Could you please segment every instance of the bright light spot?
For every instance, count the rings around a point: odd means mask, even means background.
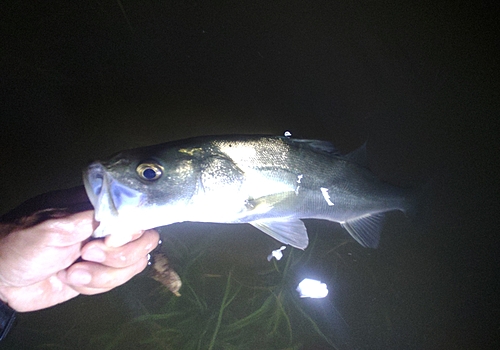
[[[247,145],[243,143],[235,142],[228,142],[220,143],[220,150],[222,153],[227,155],[237,163],[237,164],[242,162],[254,159],[256,155],[256,148],[251,145]]]
[[[306,278],[300,282],[296,290],[299,292],[301,298],[307,298],[305,297],[314,298],[325,298],[328,294],[328,290],[326,284],[316,280]]]
[[[303,176],[304,175],[300,174],[297,176],[298,180],[297,178],[297,183],[300,184],[303,177]],[[300,185],[298,185],[295,190],[295,194],[298,195],[299,193]]]
[[[325,188],[321,187],[320,189],[325,200],[329,206],[333,206],[334,204],[330,199],[330,197],[328,193],[328,188]]]
[[[286,246],[282,246],[278,249],[273,251],[272,252],[267,258],[268,262],[269,260],[270,262],[273,257],[277,260],[280,260],[283,256],[282,250],[286,249]]]
[[[284,134],[285,137],[291,137],[292,135],[290,131],[285,131]]]

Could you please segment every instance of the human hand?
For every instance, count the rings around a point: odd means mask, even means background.
[[[80,294],[92,295],[108,291],[124,283],[143,270],[148,264],[148,253],[156,247],[159,241],[159,235],[154,229],[125,235],[131,241],[116,240],[112,235],[103,240],[88,240],[94,230],[93,211],[85,211],[61,218],[48,220],[28,228],[15,229],[0,240],[0,298],[12,308],[19,312],[39,310],[64,302]]]

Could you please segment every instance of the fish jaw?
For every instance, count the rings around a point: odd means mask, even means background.
[[[96,221],[101,222],[92,235],[95,237],[102,237],[124,229],[129,230],[141,229],[139,223],[132,219],[135,215],[131,211],[139,207],[143,199],[143,194],[130,188],[116,180],[109,174],[101,163],[95,162],[88,167],[84,172],[84,186],[90,201],[94,207],[95,212],[94,216]]]

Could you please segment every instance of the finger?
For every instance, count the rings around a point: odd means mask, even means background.
[[[143,233],[136,239],[120,247],[110,247],[101,240],[96,240],[88,242],[81,250],[81,255],[84,260],[96,262],[110,267],[119,268],[125,267],[134,264],[138,261],[143,258],[154,249],[155,249],[159,241],[159,233],[155,230],[148,230]]]
[[[123,245],[132,240],[132,233],[122,233],[118,234],[112,234],[105,237],[105,244],[109,246],[110,247],[118,247]]]
[[[75,290],[83,294],[96,294],[104,292],[123,284],[129,280],[134,276],[144,270],[148,263],[148,258],[144,257],[134,264],[123,268],[112,268],[100,264],[89,262],[81,262],[73,265],[64,271],[60,271],[57,276],[60,280],[69,285]]]
[[[107,246],[112,247],[118,247],[122,246],[131,241],[132,241],[141,235],[144,231],[145,230],[139,231],[133,231],[119,230],[119,233],[112,233],[105,237],[104,241]]]
[[[5,237],[2,246],[9,247],[19,255],[24,256],[30,256],[35,255],[44,247],[67,247],[73,245],[79,245],[81,241],[86,239],[93,233],[93,211],[87,211],[56,219],[51,219],[29,228],[15,231]]]
[[[79,243],[90,237],[93,232],[95,224],[93,219],[94,211],[85,211],[60,218],[47,220],[32,228],[44,234],[38,236],[41,241],[37,243],[47,246],[67,246]]]

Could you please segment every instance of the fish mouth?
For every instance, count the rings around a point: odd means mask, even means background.
[[[100,237],[106,235],[104,231],[106,227],[105,221],[114,221],[132,208],[137,208],[140,204],[143,196],[140,192],[130,188],[116,180],[106,169],[101,163],[97,162],[91,164],[88,168],[84,170],[83,179],[85,189],[88,197],[94,208],[95,212],[94,216],[95,220],[101,223],[94,233],[94,237]]]

